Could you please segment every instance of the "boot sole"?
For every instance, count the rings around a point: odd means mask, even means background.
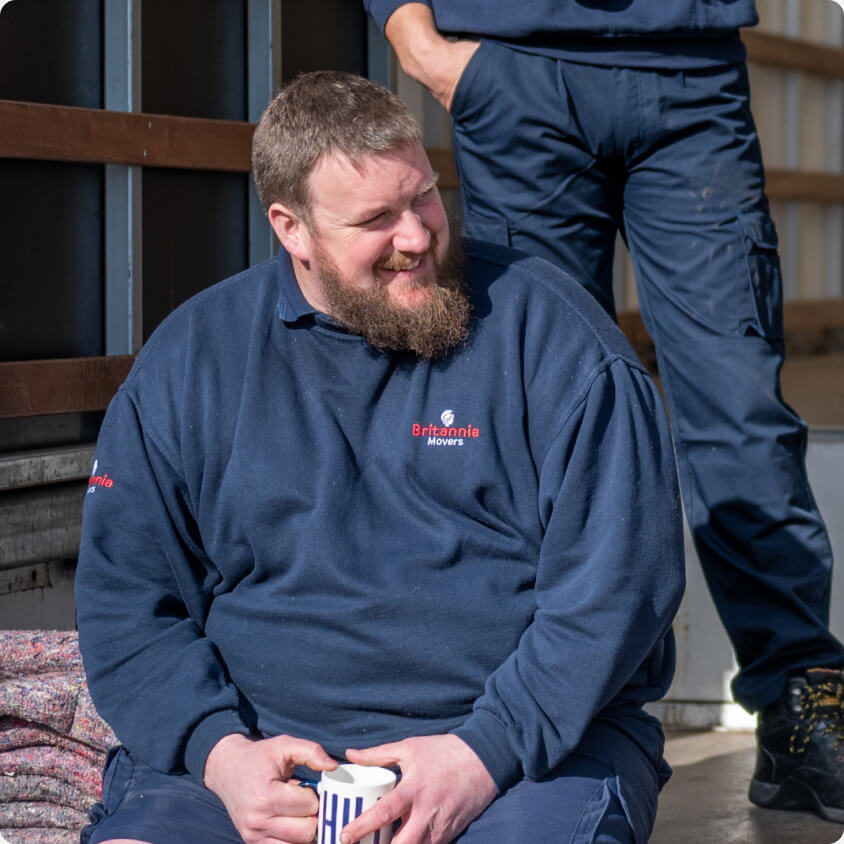
[[[802,781],[788,777],[781,785],[766,783],[756,780],[752,780],[749,791],[749,799],[755,804],[764,808],[783,810],[808,810],[816,813],[826,820],[838,823],[844,823],[844,809],[829,807],[823,804],[817,794]]]

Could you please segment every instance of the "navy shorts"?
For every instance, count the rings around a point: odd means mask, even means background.
[[[89,814],[90,824],[82,831],[81,844],[91,844],[121,838],[136,839],[158,844],[243,844],[222,802],[210,791],[197,783],[187,775],[168,775],[151,768],[124,747],[112,748],[107,759],[103,777],[103,801],[95,805]]]
[[[461,844],[483,844],[518,841],[522,844],[646,844],[655,819],[659,787],[666,777],[667,766],[659,772],[627,734],[608,724],[599,721],[591,726],[579,747],[549,776],[539,781],[522,780],[503,793],[455,840]],[[90,813],[91,824],[82,832],[81,844],[99,844],[113,838],[133,838],[156,844],[243,844],[219,798],[186,775],[169,775],[153,770],[124,747],[114,749],[107,760],[103,784],[103,799]]]

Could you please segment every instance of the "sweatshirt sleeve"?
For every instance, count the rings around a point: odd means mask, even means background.
[[[95,463],[83,510],[82,536],[75,588],[80,645],[92,697],[100,714],[112,726],[119,739],[153,767],[166,772],[188,771],[201,784],[207,755],[218,739],[229,733],[250,733],[237,689],[231,683],[213,643],[203,636],[203,624],[218,575],[203,551],[185,485],[177,468],[177,461],[142,423],[133,399],[125,387],[118,392],[108,409],[98,440]]]
[[[364,0],[364,7],[366,11],[373,19],[378,26],[383,31],[390,16],[401,6],[407,4],[407,0]],[[431,6],[431,3],[426,0],[412,0],[412,2],[421,2],[425,5]]]
[[[597,374],[583,397],[553,437],[540,464],[540,511],[545,527],[536,576],[536,612],[514,652],[491,674],[468,719],[454,732],[470,745],[487,767],[500,791],[522,776],[537,780],[553,770],[576,746],[591,720],[602,710],[625,699],[637,704],[663,696],[674,672],[670,627],[682,594],[684,580],[681,511],[672,446],[659,397],[648,375],[617,359]]]

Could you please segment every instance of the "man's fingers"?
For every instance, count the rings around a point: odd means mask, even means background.
[[[261,834],[265,840],[272,842],[285,842],[285,844],[310,844],[315,838],[317,827],[317,817],[306,817],[298,818],[286,817],[272,819]]]
[[[400,763],[401,759],[401,742],[382,745],[364,749],[347,749],[346,754],[347,758],[352,762],[357,764],[385,766],[396,765]]]
[[[296,817],[303,817],[314,816],[318,813],[319,803],[317,796],[311,788],[304,788],[292,783],[276,782],[269,797],[270,809],[274,815]]]
[[[267,746],[281,769],[285,778],[289,777],[296,765],[303,765],[315,770],[332,770],[337,767],[337,762],[329,756],[320,744],[303,739],[282,735],[266,740]]]
[[[374,805],[348,824],[341,832],[341,844],[349,844],[359,841],[367,835],[405,816],[410,810],[412,804],[410,793],[400,786],[380,798]]]
[[[432,834],[430,829],[423,823],[410,817],[407,822],[403,822],[402,826],[392,838],[392,844],[429,844],[432,840]]]

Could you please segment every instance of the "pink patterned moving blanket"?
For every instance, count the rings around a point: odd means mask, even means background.
[[[102,769],[107,749],[118,742],[112,731],[96,712],[87,689],[76,633],[72,631],[0,631],[0,835],[11,844],[67,844],[78,842],[79,830],[86,824],[88,808],[100,798]]]
[[[0,833],[9,844],[79,844],[79,833],[68,829],[35,827],[23,829],[8,829],[0,827]]]

